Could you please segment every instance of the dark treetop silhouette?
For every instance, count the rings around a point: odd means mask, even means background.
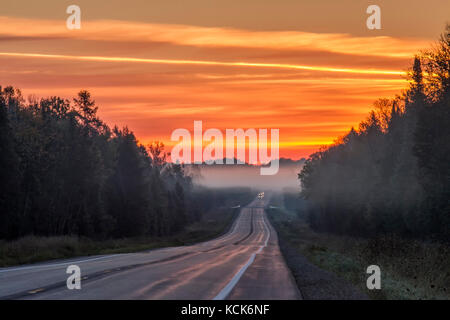
[[[382,234],[396,234],[402,236],[422,238],[431,238],[450,241],[450,57],[450,27],[449,25],[435,48],[415,57],[414,62],[409,74],[410,87],[403,95],[392,100],[382,99],[375,103],[376,110],[371,112],[366,120],[361,123],[358,130],[353,129],[333,145],[310,156],[299,176],[301,183],[303,196],[309,200],[309,221],[313,227],[319,230],[362,236],[372,236]]]

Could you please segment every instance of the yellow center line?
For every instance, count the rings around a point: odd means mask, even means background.
[[[46,289],[42,288],[38,288],[40,289],[36,289],[34,290],[28,291],[29,294],[33,294],[44,291]]]

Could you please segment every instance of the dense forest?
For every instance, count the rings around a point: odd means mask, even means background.
[[[311,226],[317,230],[359,236],[375,236],[385,234],[393,234],[399,236],[450,241],[450,25],[434,47],[416,56],[412,66],[408,73],[409,88],[394,99],[381,99],[375,102],[375,108],[357,129],[352,128],[349,133],[336,141],[332,146],[324,148],[310,156],[299,175],[302,189],[301,193],[308,203],[307,216]]]
[[[168,163],[163,143],[155,142],[147,146],[140,145],[129,128],[109,128],[97,115],[98,107],[88,91],[82,91],[71,101],[55,97],[39,99],[34,98],[24,99],[20,91],[11,87],[0,88],[0,239],[13,239],[28,235],[44,236],[71,235],[85,236],[96,239],[143,236],[166,236],[178,232],[187,224],[197,221],[202,213],[212,206],[223,202],[220,193],[200,191],[193,187],[191,178],[183,166]]]

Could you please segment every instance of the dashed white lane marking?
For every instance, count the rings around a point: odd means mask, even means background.
[[[32,266],[22,267],[3,269],[5,270],[0,270],[0,273],[4,273],[13,271],[17,271],[35,269],[48,268],[61,266],[74,264],[93,261],[98,260],[109,258],[117,256],[122,254],[115,254],[111,255],[99,257],[82,260],[77,260],[60,263],[50,264]]]
[[[263,224],[265,229],[267,233],[267,236],[264,245],[260,246],[258,250],[250,256],[250,257],[246,264],[243,266],[241,268],[233,277],[230,281],[213,299],[214,300],[224,300],[229,294],[236,285],[242,276],[251,264],[254,262],[256,254],[259,254],[262,250],[263,248],[267,246],[269,238],[270,238],[270,230],[267,226],[265,220],[265,213],[263,216]]]

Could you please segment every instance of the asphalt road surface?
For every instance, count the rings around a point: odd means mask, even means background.
[[[220,299],[261,299],[265,300],[286,299],[302,299],[292,276],[284,261],[279,249],[276,232],[270,224],[264,211],[265,199],[256,199],[249,205],[242,209],[229,232],[213,240],[189,246],[166,248],[137,253],[94,256],[0,269],[0,299]],[[69,265],[78,265],[81,270],[81,290],[68,290],[66,283],[67,279],[70,275],[65,272]]]

